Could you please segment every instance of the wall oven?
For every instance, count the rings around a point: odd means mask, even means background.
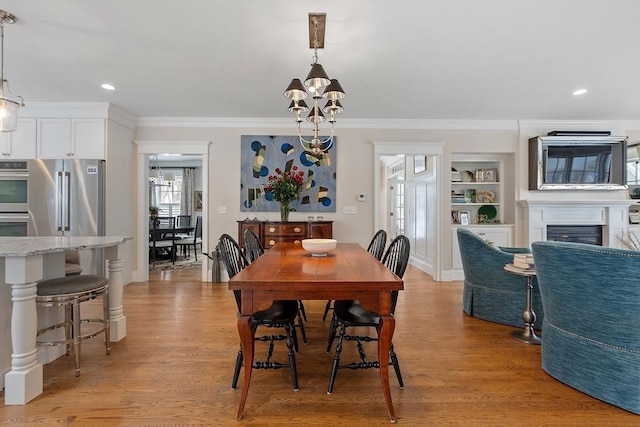
[[[31,235],[31,227],[32,222],[30,221],[28,213],[0,213],[0,237],[22,237]]]
[[[0,213],[28,213],[29,209],[29,190],[28,179],[29,177],[27,161],[0,161]]]

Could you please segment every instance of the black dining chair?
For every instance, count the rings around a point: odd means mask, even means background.
[[[195,231],[193,236],[186,237],[179,239],[175,241],[176,246],[182,248],[184,254],[190,256],[191,247],[193,247],[194,252],[195,256],[195,261],[197,261],[197,246],[200,245],[200,249],[202,252],[202,217],[198,216],[196,219]]]
[[[379,361],[367,361],[363,342],[377,341],[378,338],[360,335],[348,335],[346,329],[356,327],[375,327],[377,331],[381,324],[381,317],[378,313],[366,310],[357,301],[351,300],[334,302],[334,317],[339,333],[327,394],[332,394],[338,369],[360,369],[379,368]],[[405,235],[399,235],[391,242],[381,262],[399,277],[402,278],[407,268],[410,254],[410,241]],[[340,358],[344,340],[349,341],[356,341],[360,362],[356,362],[340,365]],[[390,360],[389,364],[393,366],[401,389],[404,385],[396,353],[392,343],[389,355]],[[398,297],[398,290],[391,291],[391,314],[394,315]],[[327,350],[328,352],[335,337],[335,333],[330,339]]]
[[[298,309],[296,301],[289,301],[275,300],[268,309],[255,312],[251,316],[250,322],[254,333],[254,341],[268,341],[267,359],[263,362],[254,361],[253,369],[277,369],[289,367],[294,390],[299,390],[294,347],[295,338],[295,320]],[[248,266],[249,262],[243,254],[241,249],[235,240],[227,234],[223,234],[219,239],[218,246],[222,260],[230,278],[234,276]],[[275,341],[281,341],[286,340],[288,352],[288,364],[271,361]],[[277,335],[273,334],[255,337],[256,330],[260,325],[272,328],[284,328],[286,335]],[[241,347],[237,354],[232,384],[232,388],[236,388],[243,362],[243,353]],[[239,313],[241,310],[241,291],[233,290]]]
[[[173,264],[175,264],[176,258],[175,217],[157,217],[149,220],[149,257],[154,267],[157,257],[163,252],[169,255]]]
[[[257,235],[252,230],[246,229],[244,234],[245,254],[249,261],[249,262],[253,262],[263,255],[265,250]],[[308,344],[304,323],[306,320],[306,315],[302,301],[298,300],[297,302],[298,306],[297,321],[296,325],[300,330],[301,336],[304,344]],[[294,344],[296,345],[296,351],[298,351],[297,340]]]
[[[385,230],[379,229],[375,234],[368,246],[367,251],[378,260],[381,260],[385,247],[387,238],[387,234]],[[322,320],[325,321],[328,313],[333,308],[331,299],[326,303]]]

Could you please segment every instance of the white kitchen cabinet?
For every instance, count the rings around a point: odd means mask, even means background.
[[[38,119],[37,146],[37,157],[45,159],[64,159],[68,158],[83,159],[105,159],[106,136],[104,119]]]
[[[499,246],[509,247],[513,246],[514,225],[471,225],[463,227],[468,229],[482,238],[492,242]],[[457,230],[461,226],[454,226],[452,229],[452,269],[462,269],[462,265],[457,235]]]
[[[18,125],[16,130],[12,132],[0,132],[0,159],[15,159],[26,160],[36,158],[36,119],[28,118],[19,118]]]

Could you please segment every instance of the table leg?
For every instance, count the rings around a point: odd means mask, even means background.
[[[395,326],[395,317],[388,315],[381,316],[381,324],[378,331],[378,353],[379,369],[383,392],[388,409],[389,417],[391,423],[396,423],[397,421],[394,410],[390,391],[389,374],[389,354],[391,347],[392,339]]]
[[[532,308],[532,292],[533,288],[532,281],[532,276],[527,276],[526,303],[526,307],[522,314],[522,317],[525,324],[524,330],[520,330],[512,332],[513,337],[521,341],[529,344],[540,345],[541,341],[534,331],[534,325],[536,318],[535,313]]]
[[[242,386],[241,397],[236,417],[237,421],[242,419],[244,407],[248,396],[248,392],[250,383],[254,358],[254,330],[251,325],[251,315],[241,315],[238,319],[238,329],[240,337],[243,354],[244,368],[244,381]]]

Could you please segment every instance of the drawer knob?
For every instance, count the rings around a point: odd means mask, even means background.
[[[276,231],[276,228],[274,227],[270,227],[269,229],[269,233],[270,232],[272,233]]]
[[[295,227],[294,230],[294,232],[298,233],[302,230],[298,227]]]
[[[269,243],[270,246],[272,246],[276,244],[276,241],[274,240],[270,240]]]

